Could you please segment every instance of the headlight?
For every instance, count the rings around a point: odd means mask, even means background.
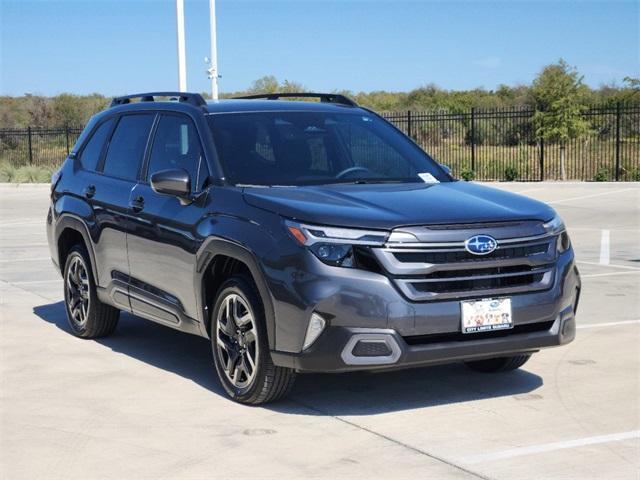
[[[570,248],[571,244],[570,239],[565,227],[564,223],[558,214],[551,220],[543,225],[543,228],[550,234],[554,235],[558,235],[556,242],[556,245],[558,253],[562,253],[566,251]]]
[[[353,267],[353,245],[382,246],[388,237],[388,232],[367,230],[322,226],[302,224],[286,220],[285,224],[289,232],[298,243],[309,248],[317,258],[329,265],[336,266]]]

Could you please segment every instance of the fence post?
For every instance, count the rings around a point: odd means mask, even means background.
[[[471,110],[471,163],[471,170],[475,172],[475,164],[476,156],[475,147],[476,143],[475,120],[475,115],[476,111],[475,107],[472,107]]]
[[[29,164],[31,165],[33,164],[33,160],[32,141],[32,130],[30,125],[28,128],[28,138],[29,158]]]
[[[541,135],[540,138],[540,156],[539,160],[540,168],[540,181],[544,181],[544,139]]]
[[[616,104],[616,115],[615,148],[615,181],[619,181],[620,165],[620,160],[621,140],[620,136],[621,122],[621,103],[619,100]]]
[[[70,152],[69,137],[70,131],[68,124],[65,129],[66,140],[66,144],[67,156],[68,156]]]
[[[413,139],[412,131],[412,127],[411,110],[407,110],[407,133],[409,137]]]

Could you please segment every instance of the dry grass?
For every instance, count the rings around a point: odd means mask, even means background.
[[[19,183],[49,183],[51,179],[51,173],[55,170],[56,166],[23,166],[19,167],[13,166],[5,162],[0,162],[0,182]]]

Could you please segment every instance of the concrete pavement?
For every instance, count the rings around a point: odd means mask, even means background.
[[[79,340],[69,333],[62,304],[62,282],[49,261],[44,228],[49,186],[0,186],[0,379],[0,474],[6,479],[181,478],[490,478],[494,479],[585,478],[638,479],[640,461],[640,184],[507,183],[494,185],[549,202],[562,214],[569,228],[583,278],[578,337],[571,345],[538,353],[522,370],[501,375],[480,375],[457,364],[390,373],[300,376],[289,400],[261,408],[244,407],[227,400],[213,370],[208,342],[123,313],[115,335],[98,341]]]

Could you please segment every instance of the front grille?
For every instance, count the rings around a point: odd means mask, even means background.
[[[401,292],[411,300],[422,301],[467,298],[497,294],[507,294],[548,289],[553,281],[555,261],[555,237],[538,237],[533,239],[519,239],[498,240],[498,248],[492,253],[485,255],[473,255],[464,248],[464,241],[420,244],[412,247],[410,243],[371,249],[382,268],[394,282]]]
[[[412,336],[403,337],[406,343],[410,345],[420,345],[447,342],[461,342],[479,340],[491,338],[497,338],[515,335],[547,331],[553,326],[554,321],[540,322],[517,325],[510,329],[502,330],[497,330],[485,332],[469,334],[465,334],[458,332]]]
[[[470,253],[465,250],[459,251],[410,252],[395,252],[394,256],[399,262],[416,263],[433,263],[431,264],[466,262],[482,262],[488,259],[522,258],[543,253],[545,253],[549,247],[549,242],[544,242],[527,246],[502,248],[488,254],[481,256],[475,255]]]
[[[474,292],[491,289],[499,289],[524,286],[541,282],[546,270],[534,270],[530,267],[513,266],[502,268],[474,270],[470,272],[450,271],[437,272],[427,277],[414,280],[414,284],[417,291],[422,292],[447,293],[454,292]],[[451,274],[464,275],[466,277],[455,277]]]

